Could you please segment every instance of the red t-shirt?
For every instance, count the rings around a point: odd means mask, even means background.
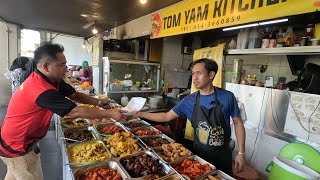
[[[28,79],[21,85],[11,99],[8,107],[6,116],[1,126],[0,143],[0,156],[9,157],[17,157],[25,154],[31,151],[31,145],[45,136],[48,130],[53,113],[56,113],[63,116],[72,110],[76,105],[71,101],[64,97],[74,93],[75,91],[72,87],[64,82],[53,84],[42,73],[37,70],[33,73],[32,73]]]

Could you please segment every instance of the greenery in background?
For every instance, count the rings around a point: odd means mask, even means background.
[[[22,30],[21,31],[21,56],[32,57],[33,57],[34,50],[40,46],[40,33],[37,31],[30,30],[24,29]]]

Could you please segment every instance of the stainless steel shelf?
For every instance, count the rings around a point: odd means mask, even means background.
[[[121,94],[126,93],[147,93],[158,92],[158,90],[140,90],[138,91],[110,91],[107,93],[112,94],[116,94],[123,93]]]
[[[266,48],[246,49],[239,49],[229,50],[224,53],[226,55],[310,55],[315,54],[313,55],[320,54],[320,46],[302,46],[300,47],[292,47],[272,48]]]

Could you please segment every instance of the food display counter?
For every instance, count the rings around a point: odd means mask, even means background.
[[[207,179],[209,174],[211,177],[218,176],[215,166],[197,156],[192,154],[192,152],[165,135],[160,131],[149,125],[150,124],[140,119],[136,119],[125,122],[116,122],[112,120],[106,121],[102,123],[86,119],[75,119],[54,117],[56,128],[56,136],[61,150],[63,167],[63,179],[85,179],[89,177],[92,179],[99,177],[112,177],[112,179],[183,179],[187,175],[192,179]],[[230,176],[224,179],[232,179]]]

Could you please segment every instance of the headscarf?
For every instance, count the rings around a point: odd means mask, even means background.
[[[16,70],[14,69],[20,68],[24,71],[26,71],[26,69],[25,65],[29,62],[29,58],[27,57],[22,57],[24,56],[17,58],[13,61],[13,62],[9,69],[11,71]]]
[[[84,70],[89,67],[89,65],[87,61],[83,61],[82,63],[82,67]]]
[[[23,72],[22,73],[20,77],[20,82],[21,84],[28,78],[31,73],[35,71],[37,64],[35,60],[30,60],[29,67],[28,65],[27,71]]]

